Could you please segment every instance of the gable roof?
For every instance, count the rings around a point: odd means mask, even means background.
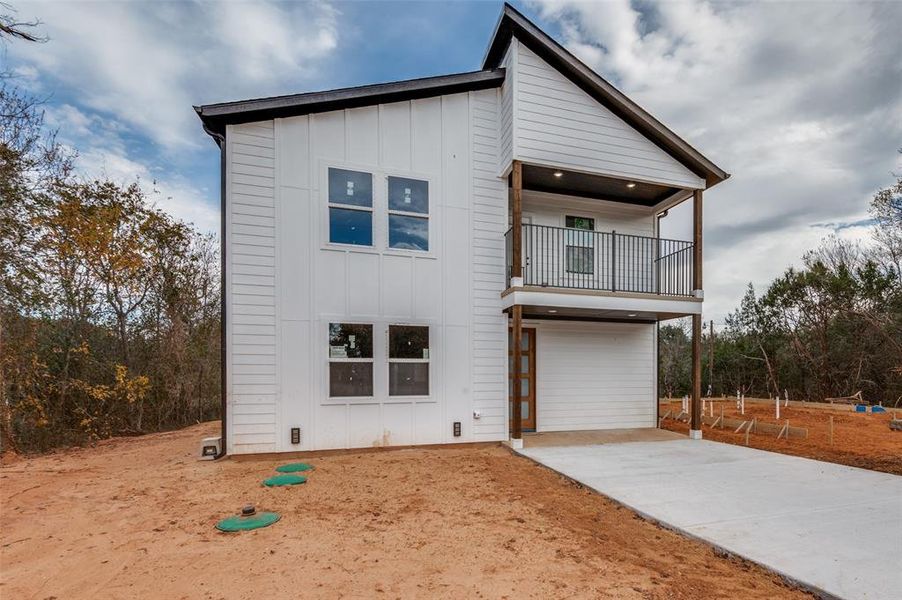
[[[494,69],[500,64],[513,36],[596,100],[706,181],[708,188],[728,178],[729,174],[708,159],[564,48],[509,4],[505,3],[498,23],[485,55],[482,69]]]
[[[500,87],[505,79],[505,71],[502,67],[479,71],[330,90],[205,105],[194,107],[208,133],[223,134],[226,124],[237,124],[351,108],[485,89]]]

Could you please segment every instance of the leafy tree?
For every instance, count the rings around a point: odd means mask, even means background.
[[[872,244],[862,245],[830,237],[804,256],[801,268],[789,268],[771,283],[760,297],[750,285],[737,308],[727,316],[725,329],[717,337],[715,345],[714,384],[729,393],[736,389],[752,395],[767,396],[789,391],[791,397],[814,400],[849,395],[861,391],[867,401],[897,405],[902,397],[902,280],[898,264],[902,253],[902,179],[893,186],[876,192],[870,208],[875,224]],[[689,341],[674,335],[661,335],[661,392],[689,387]]]

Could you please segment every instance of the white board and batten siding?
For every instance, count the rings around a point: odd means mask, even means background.
[[[512,157],[526,163],[551,166],[626,179],[701,190],[706,186],[703,180],[600,103],[514,38],[510,44],[515,53],[509,60],[512,79],[510,83],[513,93],[510,111],[513,116]]]
[[[514,39],[503,62],[508,74],[501,88],[228,126],[226,140],[227,452],[240,453],[499,440],[507,438],[507,322],[500,295],[506,285],[504,233],[508,228],[508,188],[505,176],[513,160],[687,188],[704,187],[702,181]],[[654,426],[655,369],[654,326],[642,324],[569,324],[553,322],[538,325],[538,425],[540,430]],[[373,173],[373,248],[330,244],[326,177],[329,166]],[[329,398],[329,323],[373,324],[374,396],[366,398]],[[649,209],[528,192],[524,194],[524,211],[533,223],[562,227],[565,214],[594,217],[597,230],[653,237],[656,223]],[[430,326],[430,393],[424,398],[388,396],[388,327],[394,323]],[[388,249],[387,177],[393,175],[429,181],[429,252]],[[290,428],[301,428],[301,444],[290,444]],[[453,422],[461,422],[461,436],[453,436]]]
[[[582,323],[542,322],[537,324],[537,431],[556,431],[656,427],[656,354],[655,325],[632,323]]]
[[[506,321],[501,309],[500,293],[504,286],[504,230],[506,226],[507,187],[498,177],[498,90],[481,91],[232,126],[227,130],[227,270],[228,452],[234,453],[497,440],[506,438]],[[375,248],[329,244],[326,175],[329,166],[373,173]],[[374,397],[349,400],[328,398],[328,324],[336,322],[368,323],[374,326]],[[429,180],[430,213],[429,253],[388,250],[384,186],[388,174]],[[387,331],[390,324],[414,324],[430,326],[430,396],[423,398],[396,398],[387,395]],[[290,445],[290,427],[301,427],[301,445]],[[462,422],[462,436],[453,438],[454,421]]]

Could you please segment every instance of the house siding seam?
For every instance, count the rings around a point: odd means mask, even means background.
[[[513,70],[515,93],[513,109],[514,117],[514,157],[528,163],[543,164],[630,179],[688,188],[705,188],[704,181],[581,89],[525,46],[514,41],[510,47],[518,49]]]
[[[227,135],[227,263],[228,267],[226,296],[228,309],[227,359],[229,363],[227,387],[228,451],[232,453],[263,452],[276,450],[276,419],[278,394],[276,316],[276,298],[275,165],[275,147],[273,122],[265,122],[231,126]]]

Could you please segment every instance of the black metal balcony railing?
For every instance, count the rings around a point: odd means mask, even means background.
[[[606,291],[644,293],[674,296],[691,296],[693,276],[693,242],[623,234],[527,224],[522,224],[522,272],[524,285]],[[512,229],[506,231],[506,250],[507,282],[509,287],[512,268]]]

